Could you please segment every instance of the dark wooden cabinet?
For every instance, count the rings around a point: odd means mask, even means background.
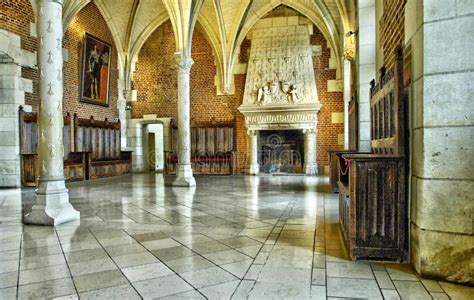
[[[402,262],[408,260],[408,210],[407,191],[408,157],[407,145],[408,135],[406,131],[407,109],[407,95],[403,81],[403,58],[401,49],[398,48],[396,65],[387,72],[382,68],[378,83],[372,80],[370,105],[371,113],[371,153],[357,153],[335,152],[334,157],[338,159],[339,177],[338,181],[339,195],[339,214],[342,233],[352,260],[362,259],[396,261]]]

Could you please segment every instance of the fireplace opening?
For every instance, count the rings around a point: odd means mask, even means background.
[[[260,130],[258,141],[260,171],[264,173],[276,174],[281,173],[304,173],[303,164],[304,166],[304,135],[302,130]]]

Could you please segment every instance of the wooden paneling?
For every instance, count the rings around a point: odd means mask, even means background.
[[[40,174],[38,154],[38,135],[37,114],[25,112],[21,106],[19,111],[20,119],[20,151],[21,159],[22,181],[22,186],[36,186]],[[67,181],[84,180],[86,173],[86,159],[84,153],[78,153],[73,151],[72,127],[71,118],[69,113],[64,116],[63,123],[64,124],[63,131],[64,161],[64,176]]]
[[[191,127],[191,162],[194,174],[234,174],[236,166],[235,143],[235,127],[233,123],[217,124],[210,123],[208,124],[193,124],[194,127]],[[172,151],[165,152],[165,169],[166,173],[171,174],[176,173],[176,169],[178,161],[177,157],[178,149],[178,132],[177,127],[172,127],[171,138]]]
[[[107,118],[103,121],[96,120],[92,117],[88,119],[78,118],[76,114],[74,116],[74,128],[75,136],[74,141],[75,149],[86,152],[87,169],[86,178],[91,179],[124,175],[132,172],[132,159],[130,151],[121,151],[120,138],[121,140],[120,121],[114,122],[110,122]]]

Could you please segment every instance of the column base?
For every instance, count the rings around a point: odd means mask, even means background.
[[[173,186],[180,187],[191,187],[196,185],[196,183],[195,179],[193,175],[192,169],[190,165],[178,165],[177,173],[177,177],[175,181],[173,182]]]
[[[69,202],[69,195],[63,181],[53,181],[49,182],[41,182],[36,192],[36,203],[33,207],[30,213],[24,216],[24,223],[28,224],[45,225],[53,226],[80,219],[80,212],[74,209],[72,205]]]
[[[308,175],[317,175],[318,173],[318,166],[315,162],[314,164],[305,164],[304,166],[305,174]]]
[[[248,165],[246,169],[246,174],[251,175],[258,175],[259,173],[259,164],[251,164],[253,165]]]

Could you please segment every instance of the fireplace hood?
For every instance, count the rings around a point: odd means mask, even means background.
[[[316,129],[317,123],[317,114],[321,108],[321,104],[318,99],[313,63],[313,56],[319,55],[318,48],[311,45],[310,41],[313,25],[309,20],[301,16],[292,16],[288,17],[266,18],[257,21],[247,37],[251,39],[251,46],[248,64],[243,104],[238,109],[245,116],[245,124],[248,130],[293,129]]]

